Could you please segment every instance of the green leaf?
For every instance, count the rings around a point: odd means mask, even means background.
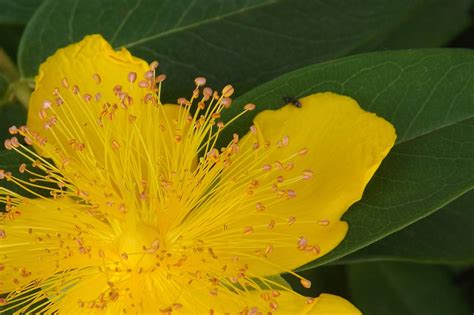
[[[427,1],[418,1],[417,6],[413,9],[412,14],[405,19],[394,32],[390,33],[380,41],[374,43],[378,49],[419,48],[423,48],[438,47],[446,44],[456,36],[461,31],[469,25],[469,18],[466,20],[466,12],[469,12],[470,5],[469,1],[448,1],[429,0]],[[458,18],[461,23],[451,23]]]
[[[86,34],[101,33],[116,48],[125,46],[135,54],[148,60],[158,59],[168,77],[166,82],[165,97],[174,100],[179,96],[187,96],[194,87],[193,78],[199,75],[207,76],[209,85],[218,87],[228,83],[234,84],[238,93],[242,93],[255,86],[293,69],[357,52],[373,50],[379,48],[401,48],[435,46],[444,43],[467,24],[469,0],[371,0],[362,2],[340,0],[328,2],[297,0],[289,1],[279,0],[229,1],[212,0],[200,1],[187,0],[169,1],[144,0],[140,1],[122,1],[119,6],[115,0],[91,1],[70,0],[66,1],[47,0],[38,10],[28,25],[21,43],[19,54],[19,65],[23,77],[32,77],[37,73],[38,65],[58,48],[79,40]],[[410,25],[409,36],[405,34]]]
[[[351,96],[359,102],[364,109],[375,112],[395,125],[398,136],[397,143],[367,187],[362,200],[354,205],[344,217],[350,226],[348,234],[341,244],[333,251],[303,268],[309,268],[332,261],[360,249],[409,225],[439,209],[474,186],[474,69],[474,51],[450,49],[380,52],[349,57],[304,68],[288,74],[261,86],[236,99],[232,107],[222,116],[225,120],[241,111],[245,103],[256,103],[258,110],[279,108],[284,103],[281,97],[288,95],[299,97],[322,91],[331,91]],[[256,111],[249,113],[234,124],[232,130],[247,130]],[[224,132],[224,139],[232,137],[230,132]]]
[[[460,291],[454,286],[448,273],[439,266],[422,265],[384,262],[380,263],[356,264],[348,267],[349,284],[352,294],[351,302],[355,305],[366,315],[376,315],[380,314],[389,315],[422,315],[471,314],[468,306],[462,297]]]
[[[284,274],[283,277],[291,286],[293,290],[304,296],[313,297],[319,296],[320,294],[325,293],[337,295],[345,298],[349,298],[349,294],[347,286],[347,278],[345,266],[327,265],[299,272],[297,273],[304,278],[311,281],[312,285],[309,289],[302,286],[299,278],[289,274]]]
[[[10,59],[15,61],[17,56],[18,48],[20,41],[22,35],[25,28],[25,25],[0,25],[0,47],[5,50]]]
[[[335,262],[339,264],[378,260],[386,260],[409,261],[427,263],[474,263],[474,239],[472,229],[474,225],[474,191],[470,191],[443,208],[426,218],[382,240]]]
[[[1,109],[3,98],[4,98],[9,86],[9,81],[1,72],[0,75],[0,111]],[[0,115],[1,118],[3,116],[1,115]]]
[[[16,176],[21,176],[18,170],[19,166],[23,163],[29,163],[29,161],[15,152],[14,151],[0,150],[0,169],[10,172]],[[4,179],[0,183],[0,193],[4,189],[13,191],[19,193],[24,193],[24,191],[16,185]],[[0,212],[4,210],[5,205],[2,203],[0,206]],[[32,196],[28,194],[24,194],[27,196]]]
[[[0,24],[26,24],[37,8],[41,4],[42,0],[0,0]]]

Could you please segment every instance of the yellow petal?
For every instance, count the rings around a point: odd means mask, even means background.
[[[35,80],[35,90],[31,97],[28,116],[28,126],[34,130],[46,135],[49,143],[63,147],[69,152],[73,151],[69,142],[73,136],[80,137],[93,147],[93,151],[99,149],[100,143],[100,136],[92,122],[99,120],[99,114],[103,109],[104,104],[117,104],[119,100],[113,87],[120,86],[126,90],[135,101],[142,100],[145,94],[145,90],[136,88],[129,91],[131,84],[128,80],[128,73],[133,72],[139,76],[137,80],[141,80],[143,75],[149,68],[146,62],[133,56],[125,49],[114,51],[110,45],[99,35],[89,35],[79,42],[60,49],[40,66],[39,73]],[[49,119],[41,119],[39,114],[47,112],[50,116],[56,116],[58,121],[57,125],[70,131],[57,132],[56,137],[45,127]],[[53,111],[49,109],[49,102],[65,106],[55,106]],[[44,156],[46,152],[37,147]]]
[[[92,199],[95,204],[108,204],[114,213],[135,207],[133,198],[126,198],[125,195],[137,194],[141,192],[136,183],[141,181],[145,183],[151,177],[158,177],[157,161],[168,157],[174,143],[175,131],[172,121],[178,118],[179,107],[175,105],[154,106],[158,101],[154,73],[145,61],[134,57],[125,49],[116,52],[100,35],[90,35],[79,42],[60,49],[40,66],[39,74],[36,79],[36,88],[31,98],[28,116],[28,127],[35,141],[35,148],[40,155],[52,158],[66,181],[74,183],[76,192],[90,202]]]
[[[222,314],[226,313],[233,314],[238,314],[255,311],[259,311],[266,315],[269,311],[273,314],[303,314],[326,315],[361,315],[360,311],[346,300],[340,297],[328,294],[322,294],[316,298],[310,298],[302,296],[292,292],[282,291],[251,291],[235,296],[216,297],[209,295],[199,295],[194,298],[199,299],[203,305],[207,306],[207,310],[204,306],[201,311],[196,313],[204,313],[210,309],[214,310],[215,314]],[[186,313],[184,309],[182,313]]]
[[[0,228],[5,236],[0,239],[0,280],[0,293],[13,292],[11,297],[41,287],[49,294],[60,291],[79,278],[91,273],[99,273],[97,268],[102,262],[102,257],[118,257],[113,242],[114,232],[111,226],[85,212],[86,206],[79,204],[68,198],[64,198],[60,201],[52,199],[31,199],[20,204],[10,212],[3,214],[0,218]]]
[[[360,199],[366,185],[394,143],[396,136],[392,125],[374,114],[366,112],[351,98],[331,93],[318,93],[301,99],[302,108],[290,105],[274,111],[263,111],[254,120],[255,130],[240,141],[240,156],[246,156],[245,162],[237,161],[226,170],[228,183],[222,183],[221,187],[226,187],[230,201],[234,194],[240,198],[226,224],[226,231],[213,231],[220,235],[214,249],[219,257],[226,253],[226,249],[233,248],[235,254],[248,264],[253,276],[274,274],[282,271],[282,267],[291,270],[320,257],[335,248],[346,234],[347,224],[339,219],[354,202]],[[242,190],[227,188],[235,178],[244,178],[250,183],[252,178],[258,178],[256,188],[248,189],[248,196],[242,195]],[[260,149],[255,150],[255,143],[259,144]]]
[[[299,295],[293,292],[283,291],[250,291],[236,295],[212,296],[206,292],[195,291],[192,297],[187,298],[188,302],[195,300],[192,307],[188,304],[183,305],[182,313],[185,314],[192,312],[199,314],[208,313],[211,309],[216,314],[241,314],[247,311],[249,315],[253,312],[265,314],[269,312],[273,314],[303,314],[326,315],[361,315],[360,311],[345,299],[334,295],[326,294],[322,294],[316,298],[310,298]]]
[[[326,294],[321,294],[315,301],[313,308],[309,310],[307,314],[322,315],[357,315],[362,314],[359,310],[346,300],[340,297],[334,295]]]

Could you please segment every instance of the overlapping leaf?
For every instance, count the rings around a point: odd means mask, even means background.
[[[42,0],[0,0],[0,24],[26,24],[37,8],[41,4]]]
[[[470,191],[464,195],[428,217],[380,241],[337,261],[338,264],[351,263],[375,260],[398,260],[428,263],[461,263],[468,264],[474,262],[474,236],[472,230],[472,226],[474,226],[474,191]]]
[[[448,272],[439,266],[420,265],[401,263],[384,263],[358,264],[348,267],[349,283],[353,295],[351,300],[358,306],[365,315],[397,315],[401,314],[410,315],[428,314],[433,315],[444,315],[448,314],[467,315],[471,313],[459,290],[454,284]]]
[[[237,87],[237,93],[242,93],[255,86],[284,73],[307,65],[355,53],[383,48],[433,47],[443,44],[467,24],[469,0],[372,0],[362,3],[358,1],[255,0],[251,1],[189,0],[158,1],[152,0],[126,0],[118,3],[114,0],[92,1],[69,0],[65,1],[46,0],[29,23],[21,44],[19,55],[20,69],[24,77],[32,77],[36,74],[39,64],[57,49],[83,38],[85,34],[100,33],[117,48],[124,46],[128,48],[136,55],[151,61],[157,59],[161,62],[163,71],[168,75],[165,94],[173,101],[179,96],[188,96],[193,86],[193,78],[199,75],[207,76],[211,85],[220,86],[230,83]]]

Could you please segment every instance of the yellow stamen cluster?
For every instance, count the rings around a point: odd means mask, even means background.
[[[182,300],[193,299],[193,292],[207,291],[208,296],[235,296],[254,290],[268,290],[255,305],[248,305],[241,310],[249,314],[273,312],[278,309],[279,290],[289,290],[285,286],[252,271],[252,261],[265,262],[283,272],[292,272],[268,260],[276,248],[288,245],[288,237],[277,229],[282,225],[292,226],[299,219],[294,216],[279,218],[272,214],[272,207],[297,198],[298,193],[293,187],[296,182],[310,180],[314,172],[306,170],[296,176],[288,174],[309,150],[304,147],[273,163],[267,162],[275,152],[288,146],[291,140],[287,135],[275,143],[265,140],[256,126],[251,126],[249,134],[241,139],[236,133],[225,148],[216,147],[221,132],[242,115],[256,108],[254,104],[247,104],[241,113],[225,124],[221,119],[222,112],[231,106],[234,88],[227,84],[220,93],[206,86],[206,78],[195,78],[195,88],[191,97],[178,99],[178,106],[162,104],[160,100],[161,88],[166,76],[157,72],[159,63],[153,62],[145,73],[127,73],[128,86],[114,85],[112,91],[115,99],[104,99],[101,73],[91,73],[90,78],[98,89],[86,91],[73,83],[73,78],[63,78],[37,113],[43,123],[43,130],[31,130],[28,126],[10,127],[11,138],[4,143],[6,149],[16,151],[31,162],[20,166],[18,177],[6,170],[0,170],[0,180],[6,180],[44,202],[38,202],[6,188],[0,188],[0,198],[7,210],[0,219],[0,286],[11,288],[11,292],[4,301],[10,309],[20,305],[22,310],[37,311],[44,309],[53,310],[68,297],[83,310],[115,309],[119,312],[157,311],[168,314],[183,308]],[[319,247],[302,236],[291,241],[299,250],[319,255]],[[102,293],[91,297],[86,294],[87,286],[98,282],[106,283],[105,287],[95,288]],[[38,212],[34,219],[22,220],[22,210],[28,207]],[[247,219],[256,215],[269,218],[264,227]],[[9,242],[10,228],[21,241]],[[302,286],[308,288],[312,285],[308,279],[301,279]],[[321,226],[330,225],[329,220],[319,220]]]

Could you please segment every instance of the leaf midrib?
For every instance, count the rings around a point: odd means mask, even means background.
[[[247,12],[267,6],[272,5],[282,0],[268,0],[268,1],[255,5],[239,9],[222,15],[218,15],[198,22],[193,23],[180,27],[175,28],[162,32],[149,36],[143,38],[127,44],[120,46],[123,47],[130,48],[146,42],[152,40],[170,35],[176,33],[197,27],[217,21],[232,16],[242,13]]]

